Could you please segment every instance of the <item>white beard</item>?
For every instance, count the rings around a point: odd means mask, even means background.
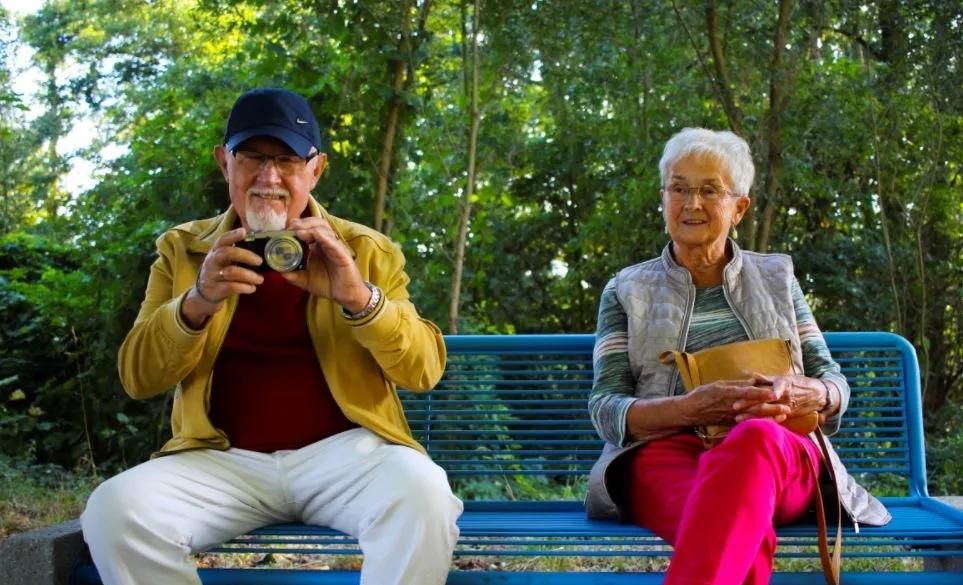
[[[263,207],[259,210],[255,210],[249,207],[246,211],[246,219],[249,229],[254,232],[283,230],[286,226],[287,216],[285,212],[281,211],[277,211],[268,207]]]
[[[248,192],[248,204],[245,211],[245,219],[250,230],[255,232],[268,231],[277,231],[282,230],[286,227],[287,221],[287,215],[285,210],[276,210],[268,201],[254,201],[254,188]],[[287,191],[283,191],[283,197],[289,198]]]

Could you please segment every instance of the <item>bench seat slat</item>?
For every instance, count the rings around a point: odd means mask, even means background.
[[[612,546],[657,546],[661,543],[650,531],[633,525],[590,520],[586,518],[579,502],[547,502],[540,506],[527,506],[520,502],[468,502],[459,524],[461,531],[460,550],[482,545],[579,547],[567,554],[593,555],[591,547]],[[883,527],[861,527],[859,534],[849,525],[844,529],[846,546],[843,554],[855,557],[900,556],[948,556],[954,552],[941,547],[959,548],[963,543],[963,520],[959,512],[947,506],[936,506],[936,510],[913,498],[885,498],[884,502],[894,513],[894,521]],[[252,532],[251,536],[234,541],[235,551],[248,550],[254,545],[276,544],[283,545],[313,545],[352,544],[354,540],[345,537],[341,540],[324,538],[341,534],[329,528],[287,524],[262,528]],[[777,529],[781,546],[814,546],[815,528],[810,524],[797,524]],[[908,547],[924,547],[928,550],[861,551],[860,548],[881,546]],[[784,551],[787,556],[812,557],[814,552]],[[624,556],[626,551],[609,551],[606,556]],[[484,554],[519,554],[518,550]],[[631,551],[632,556],[644,551]]]
[[[664,575],[657,573],[607,572],[585,572],[569,573],[547,572],[454,571],[449,574],[447,585],[657,585],[662,583]],[[354,571],[325,571],[320,575],[316,572],[294,569],[251,570],[222,568],[218,569],[201,568],[199,572],[203,585],[319,585],[359,585],[359,574]],[[847,585],[896,585],[910,583],[921,585],[947,585],[946,577],[938,573],[909,573],[844,572],[840,580]],[[772,585],[821,585],[825,583],[822,574],[817,572],[803,572],[797,573],[775,572],[772,579]],[[77,567],[74,576],[73,585],[100,585],[101,581],[92,566]]]

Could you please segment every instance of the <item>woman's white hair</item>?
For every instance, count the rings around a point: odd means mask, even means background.
[[[685,128],[671,137],[666,144],[659,165],[662,184],[665,185],[670,165],[691,154],[716,157],[727,171],[733,184],[732,188],[737,195],[743,196],[748,195],[753,182],[755,171],[747,141],[730,131],[715,131],[702,128]]]

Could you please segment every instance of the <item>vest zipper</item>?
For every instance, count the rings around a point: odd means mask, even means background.
[[[680,338],[678,344],[678,351],[684,352],[687,341],[689,327],[694,310],[695,296],[695,288],[692,282],[691,275],[687,272],[685,272],[687,283],[687,306],[680,332]],[[678,368],[675,368],[670,383],[670,396],[675,396],[679,382],[680,374]]]
[[[749,338],[751,340],[755,339],[754,333],[750,328],[747,322],[738,309],[732,301],[729,292],[728,282],[724,277],[722,289],[724,297],[728,305],[744,330]]]

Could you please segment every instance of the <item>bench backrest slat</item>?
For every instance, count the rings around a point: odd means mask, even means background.
[[[562,335],[516,335],[446,336],[449,359],[445,377],[434,391],[419,394],[401,391],[402,399],[414,435],[457,483],[459,477],[500,481],[524,477],[567,484],[583,480],[603,447],[588,417],[587,401],[592,385],[592,358],[594,335]],[[918,366],[914,349],[904,339],[891,333],[826,333],[827,343],[850,383],[853,395],[843,425],[833,442],[850,471],[864,481],[886,481],[888,487],[904,488],[909,496],[926,494]]]

